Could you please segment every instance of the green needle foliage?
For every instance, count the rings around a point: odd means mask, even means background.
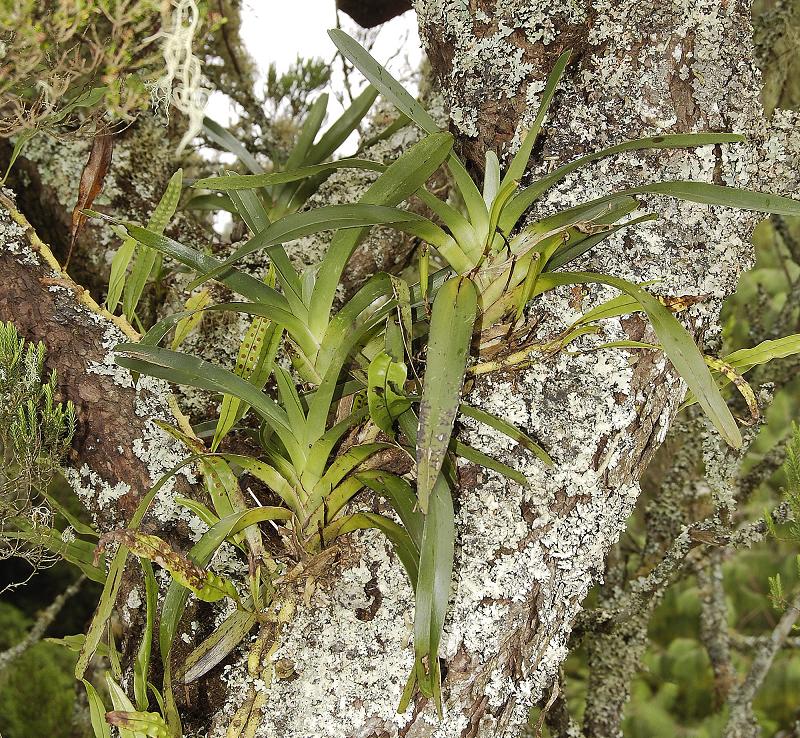
[[[317,140],[327,100],[323,97],[311,106],[296,146],[281,170],[269,172],[225,130],[206,120],[207,134],[234,154],[251,173],[204,178],[193,185],[217,194],[201,196],[203,205],[237,212],[253,235],[225,262],[164,236],[160,229],[123,222],[126,234],[143,248],[171,258],[198,274],[193,286],[215,278],[242,299],[215,305],[196,304],[155,324],[138,343],[117,346],[117,362],[131,371],[222,394],[223,404],[208,454],[203,443],[173,429],[200,465],[213,510],[193,500],[181,500],[212,527],[186,557],[135,531],[154,492],[147,495],[111,566],[104,596],[75,671],[80,678],[110,614],[128,551],[160,564],[174,576],[160,615],[160,649],[164,660],[163,711],[170,735],[179,735],[179,721],[172,697],[169,651],[188,595],[231,596],[239,609],[187,659],[182,679],[196,679],[221,660],[246,636],[272,600],[291,601],[295,594],[286,584],[286,568],[300,566],[312,580],[339,537],[357,529],[377,528],[391,541],[415,591],[415,664],[400,705],[404,710],[417,690],[441,707],[439,648],[451,587],[455,533],[452,496],[457,454],[525,484],[519,472],[452,437],[459,411],[513,438],[550,466],[550,455],[520,429],[462,402],[464,375],[530,363],[535,346],[503,361],[473,364],[503,330],[514,331],[537,296],[564,285],[597,283],[613,286],[622,295],[589,312],[551,350],[589,331],[598,319],[642,310],[650,319],[660,344],[634,347],[663,350],[724,439],[735,448],[741,445],[741,434],[721,394],[729,364],[704,357],[669,307],[640,286],[611,275],[562,270],[615,232],[656,216],[635,216],[638,194],[656,193],[690,201],[800,216],[800,203],[787,198],[697,182],[660,182],[608,195],[523,225],[525,213],[543,194],[581,166],[622,151],[685,147],[743,141],[742,135],[720,133],[664,135],[631,141],[579,158],[523,188],[519,186],[570,53],[561,56],[547,82],[540,109],[518,152],[503,173],[496,152],[487,151],[485,179],[479,188],[453,151],[453,137],[354,40],[336,29],[329,34],[340,51],[373,85]],[[417,284],[379,272],[336,311],[335,293],[349,259],[372,225],[381,224],[415,236],[425,244]],[[356,158],[325,162],[364,116],[378,92],[427,135],[388,166]],[[254,316],[232,371],[159,345],[170,330],[202,311],[242,312]],[[375,170],[379,174],[357,202],[298,210],[331,170],[347,167]],[[251,559],[250,591],[242,596],[230,584],[208,579],[207,562],[226,539]],[[297,273],[283,245],[291,240],[318,232],[332,232],[330,246],[319,266]],[[248,410],[258,416],[260,455],[251,458],[218,450]],[[258,479],[280,499],[278,507],[247,509],[237,478],[245,474]],[[448,167],[464,210],[460,210],[426,190],[426,183],[441,166]],[[786,343],[726,358],[741,370],[796,349]],[[273,561],[264,553],[257,524],[266,519],[278,527],[285,549]],[[237,262],[258,251],[268,258],[271,270],[263,282],[237,269]],[[395,517],[361,509],[356,495],[368,490],[392,507]],[[419,196],[435,215],[436,222],[400,207],[411,195]],[[402,477],[381,468],[386,457],[413,462],[414,472]],[[134,725],[145,725],[146,696],[139,691]],[[430,274],[428,248],[435,250],[447,266]],[[274,361],[281,345],[293,364],[290,372]]]
[[[76,420],[75,409],[71,402],[63,403],[55,401],[57,377],[54,371],[45,380],[44,371],[45,348],[43,343],[26,342],[11,323],[0,323],[0,558],[23,557],[35,571],[63,558],[79,567],[91,579],[102,583],[105,577],[103,570],[93,562],[94,543],[85,538],[96,538],[95,532],[73,514],[52,494],[51,484],[62,463],[74,435]]]

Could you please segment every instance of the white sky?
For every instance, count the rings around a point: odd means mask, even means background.
[[[327,61],[332,60],[336,51],[327,34],[327,29],[336,27],[335,0],[291,0],[279,2],[272,0],[244,0],[242,7],[242,32],[244,43],[262,71],[273,61],[280,72],[286,70],[299,55],[304,58],[317,57]],[[409,72],[418,68],[422,54],[417,30],[415,13],[410,11],[381,26],[371,53],[394,74],[405,82]],[[336,93],[344,94],[340,61],[336,61],[331,87],[331,98],[328,108],[328,121],[334,120],[343,109],[334,98]],[[230,122],[232,112],[224,96],[216,93],[209,102],[207,113],[222,124]],[[358,27],[344,14],[339,14],[343,30],[353,35]],[[351,75],[351,85],[361,77]]]

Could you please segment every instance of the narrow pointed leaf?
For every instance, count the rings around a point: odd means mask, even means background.
[[[231,172],[226,176],[210,177],[197,180],[192,184],[192,188],[205,189],[220,192],[226,192],[255,189],[279,184],[295,182],[320,174],[332,172],[338,169],[349,168],[383,172],[387,166],[373,160],[354,158],[344,158],[333,161],[305,166],[295,169],[255,175],[241,175]]]
[[[328,205],[297,213],[287,215],[271,224],[267,229],[255,235],[215,269],[204,274],[191,285],[196,286],[211,278],[221,278],[226,269],[250,254],[265,248],[324,231],[358,229],[356,233],[360,232],[362,228],[375,225],[400,223],[410,221],[426,221],[423,217],[411,212],[392,207],[371,204],[357,203],[358,204]]]
[[[335,531],[335,536],[341,536],[356,530],[374,528],[380,530],[390,541],[409,577],[412,587],[416,589],[419,575],[420,554],[407,531],[390,518],[374,513],[357,513],[344,519],[342,524],[333,526],[331,532]]]
[[[110,727],[105,719],[106,708],[94,687],[88,680],[80,679],[86,690],[89,707],[90,717],[90,721],[95,738],[111,738],[111,734]]]
[[[787,216],[800,216],[800,201],[785,197],[748,190],[702,182],[684,181],[671,181],[655,183],[627,190],[626,194],[652,193],[665,195],[692,202]]]
[[[258,413],[290,444],[294,439],[294,435],[285,412],[273,401],[248,382],[227,370],[195,357],[152,346],[142,346],[138,344],[120,344],[115,350],[115,360],[122,366],[180,384],[197,387],[215,392],[233,394],[249,404]]]
[[[437,702],[437,708],[441,710],[438,668],[438,653],[450,596],[452,580],[455,531],[453,506],[451,493],[443,475],[439,475],[431,492],[428,511],[425,517],[419,566],[419,577],[417,582],[415,603],[414,644],[418,668],[422,670],[422,658],[428,658],[428,679],[420,679],[423,690],[426,683]]]
[[[389,166],[363,194],[359,201],[359,205],[396,206],[416,192],[442,163],[452,150],[453,138],[451,134],[440,132],[429,136],[414,145]],[[320,267],[309,310],[311,327],[316,336],[321,336],[327,326],[335,294],[346,265],[355,249],[367,231],[363,228],[339,231],[335,235]]]
[[[467,359],[477,311],[477,291],[471,280],[462,277],[449,280],[439,290],[434,301],[431,318],[426,369],[421,403],[417,448],[418,493],[421,510],[426,511],[428,498],[444,462],[460,400]]]
[[[572,172],[596,160],[618,153],[637,150],[676,148],[688,148],[713,144],[742,142],[746,139],[741,134],[714,133],[696,133],[692,134],[672,134],[632,140],[586,155],[558,168],[554,171],[521,191],[510,201],[500,220],[500,228],[507,233],[519,220],[527,209],[545,192],[556,185]]]
[[[500,189],[500,164],[496,153],[491,150],[487,150],[485,154],[485,169],[484,174],[483,197],[487,210],[491,209],[494,201]]]
[[[146,607],[145,628],[142,640],[139,646],[134,664],[134,692],[137,710],[146,710],[149,704],[147,693],[147,682],[153,638],[153,633],[157,607],[158,588],[151,563],[146,559],[140,559],[145,585],[145,603]]]
[[[451,442],[450,447],[455,454],[473,463],[494,471],[510,479],[523,486],[527,484],[527,480],[525,476],[512,467],[504,463],[499,461],[479,450],[453,438]]]
[[[462,414],[488,426],[504,434],[532,452],[548,466],[553,466],[553,461],[544,449],[533,439],[520,429],[498,417],[478,408],[461,402],[458,409]]]
[[[515,154],[503,178],[503,185],[522,178],[526,170],[536,141],[558,85],[561,79],[572,54],[572,50],[568,49],[561,54],[549,75],[543,91],[536,117],[527,132],[518,150]]]
[[[323,133],[318,142],[313,145],[306,158],[307,162],[314,164],[324,161],[336,151],[358,127],[368,112],[378,95],[378,91],[374,86],[370,85],[359,94],[337,120]]]
[[[376,493],[388,500],[417,547],[421,547],[424,522],[424,517],[418,508],[416,496],[410,484],[400,477],[381,470],[367,470],[356,474],[357,479]]]
[[[203,121],[203,126],[206,136],[215,143],[233,154],[254,174],[261,174],[264,170],[254,157],[233,135],[220,125],[206,116]]]
[[[201,274],[215,271],[222,265],[218,260],[172,239],[141,227],[133,223],[123,223],[125,228],[137,241],[170,257]],[[286,298],[256,278],[234,269],[230,269],[218,278],[233,291],[254,302],[266,302],[289,307]]]

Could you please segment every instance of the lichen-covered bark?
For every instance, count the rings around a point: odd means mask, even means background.
[[[398,566],[375,536],[360,537],[361,557],[299,611],[275,657],[292,663],[292,678],[274,683],[265,707],[260,736],[516,736],[532,704],[545,693],[567,651],[567,637],[583,598],[602,570],[604,556],[621,531],[638,495],[638,478],[664,436],[685,388],[660,354],[605,350],[545,358],[529,371],[485,378],[472,390],[471,401],[528,429],[549,447],[557,463],[551,471],[487,430],[465,422],[464,437],[487,451],[512,460],[531,482],[524,489],[490,472],[471,470],[458,494],[458,547],[452,607],[444,638],[446,714],[440,723],[429,705],[416,704],[403,716],[394,712],[411,659],[408,645],[413,600]],[[549,212],[629,185],[659,179],[695,178],[789,194],[796,186],[794,118],[780,111],[768,123],[758,102],[759,78],[753,62],[748,6],[744,3],[701,0],[692,3],[628,2],[583,4],[564,1],[461,4],[458,0],[418,0],[421,31],[467,156],[479,168],[485,148],[512,142],[531,119],[552,60],[568,45],[578,53],[553,107],[534,169],[538,172],[582,153],[641,135],[694,130],[740,130],[750,135],[748,144],[654,155],[632,154],[604,161],[570,178],[540,204],[540,212]],[[639,281],[660,280],[654,289],[666,295],[706,295],[706,300],[683,315],[702,343],[716,336],[719,306],[751,259],[749,240],[757,215],[655,199],[647,205],[663,213],[662,220],[610,241],[581,266]],[[562,290],[539,301],[531,318],[536,338],[551,337],[611,292],[604,290]],[[582,338],[584,349],[606,340],[648,337],[645,322],[635,317],[607,323],[604,336]],[[241,692],[242,668],[228,671],[230,693]],[[380,605],[367,623],[356,615],[377,597]]]

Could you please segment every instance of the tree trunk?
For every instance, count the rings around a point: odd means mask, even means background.
[[[457,496],[457,547],[452,600],[443,642],[445,715],[440,722],[431,705],[419,699],[402,715],[395,711],[412,663],[413,593],[389,545],[375,532],[354,535],[308,600],[299,602],[272,658],[280,667],[263,703],[258,735],[301,738],[518,736],[532,705],[548,692],[564,657],[572,623],[636,502],[639,477],[665,435],[686,389],[661,353],[606,349],[544,357],[533,367],[510,374],[486,375],[472,388],[469,401],[527,429],[549,449],[556,463],[551,469],[488,429],[465,419],[461,438],[517,467],[530,480],[525,489],[489,471],[464,466]],[[543,81],[564,48],[574,49],[574,59],[553,105],[531,167],[535,174],[585,153],[643,135],[701,130],[733,130],[748,133],[748,143],[694,150],[625,154],[596,164],[572,176],[540,202],[536,213],[545,213],[647,181],[690,178],[783,193],[795,191],[800,141],[789,137],[797,122],[781,110],[768,123],[759,104],[759,76],[753,62],[749,4],[732,0],[700,0],[682,4],[645,0],[587,4],[568,2],[416,0],[421,34],[450,111],[452,126],[473,169],[480,170],[486,149],[511,149],[535,113]],[[135,491],[165,465],[159,439],[147,435],[148,414],[166,417],[170,404],[163,385],[121,386],[108,362],[108,347],[123,336],[108,316],[82,308],[80,291],[49,284],[53,270],[30,251],[23,232],[5,217],[0,230],[6,279],[0,284],[1,316],[22,324],[24,334],[51,340],[42,327],[52,326],[51,360],[65,370],[64,393],[79,401],[84,383],[92,390],[83,416],[85,440],[79,447],[72,480],[97,474],[109,483],[127,482]],[[750,237],[757,215],[654,198],[645,204],[664,217],[613,238],[585,258],[582,267],[639,282],[659,280],[652,289],[664,295],[703,295],[706,299],[681,315],[701,343],[717,336],[720,304],[752,260]],[[215,669],[204,684],[200,704],[186,705],[190,727],[202,735],[222,735],[243,699],[266,688],[247,674],[246,652],[237,650],[228,670]],[[614,293],[607,288],[564,289],[540,298],[529,318],[535,339],[553,338],[586,310]],[[651,331],[640,316],[605,321],[604,335],[582,338],[581,349],[620,339],[648,340]],[[144,391],[153,399],[136,405]]]

